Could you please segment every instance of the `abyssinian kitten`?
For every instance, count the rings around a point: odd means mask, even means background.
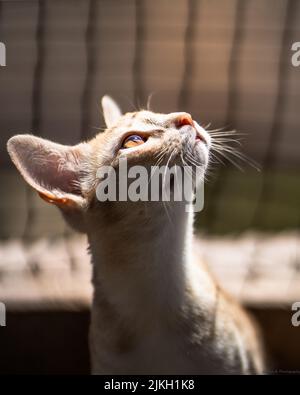
[[[44,200],[57,206],[72,227],[87,234],[93,267],[92,283],[94,288],[91,317],[90,336],[90,349],[93,374],[260,374],[264,371],[263,353],[256,327],[245,311],[222,291],[207,269],[193,254],[193,213],[180,201],[163,202],[119,201],[100,202],[96,197],[97,170],[106,164],[118,168],[119,158],[126,158],[129,167],[136,164],[147,166],[157,164],[157,158],[161,158],[161,164],[176,163],[179,167],[187,163],[197,163],[204,176],[210,158],[211,136],[186,113],[161,114],[143,110],[122,115],[118,106],[110,97],[106,96],[101,100],[107,129],[91,140],[74,146],[65,146],[31,135],[17,135],[8,140],[8,151],[14,163],[24,178]]]

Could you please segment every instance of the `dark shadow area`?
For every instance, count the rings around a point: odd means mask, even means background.
[[[7,327],[0,327],[0,348],[1,352],[0,365],[0,374],[89,374],[90,370],[88,343],[89,311],[76,312],[64,311],[55,311],[51,312],[41,311],[39,312],[11,312],[7,314]],[[250,311],[257,320],[261,327],[270,360],[268,374],[284,374],[299,373],[300,359],[300,328],[291,326],[291,311],[278,308],[251,308]]]
[[[62,311],[57,311],[49,312],[44,311],[38,312],[7,313],[7,327],[0,327],[0,348],[1,352],[0,365],[0,370],[1,374],[88,374],[90,370],[89,362],[88,341],[89,311],[78,312]]]

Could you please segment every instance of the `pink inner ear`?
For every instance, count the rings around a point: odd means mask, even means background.
[[[62,192],[75,194],[80,195],[81,191],[79,181],[79,171],[78,161],[71,151],[69,152],[62,152],[58,156],[56,153],[52,153],[44,159],[45,163],[39,170],[35,172],[35,179],[43,186],[47,189],[52,190],[61,190]]]
[[[72,194],[81,195],[81,191],[79,179],[80,173],[80,164],[83,155],[81,151],[81,146],[69,147],[58,144],[39,138],[32,136],[21,135],[12,138],[8,144],[8,150],[15,164],[28,183],[39,192],[47,191],[51,192],[56,191]]]

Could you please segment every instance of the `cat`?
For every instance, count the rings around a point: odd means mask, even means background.
[[[92,374],[261,374],[264,370],[264,356],[262,344],[255,324],[245,311],[221,289],[204,264],[198,261],[193,254],[193,210],[186,210],[186,202],[178,201],[162,202],[98,201],[96,193],[98,183],[97,172],[101,167],[111,165],[117,169],[120,158],[126,158],[129,167],[136,165],[156,165],[158,156],[164,166],[174,162],[181,167],[186,163],[197,163],[204,177],[210,159],[211,137],[188,113],[161,114],[144,110],[123,114],[117,104],[108,95],[102,98],[103,113],[107,128],[89,141],[73,146],[62,145],[31,135],[18,135],[11,138],[7,146],[12,160],[24,178],[44,200],[58,207],[67,221],[74,229],[87,234],[93,267],[93,297],[89,338],[92,370]]]

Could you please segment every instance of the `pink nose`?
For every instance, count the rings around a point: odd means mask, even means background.
[[[183,114],[178,117],[176,121],[176,126],[179,128],[185,126],[185,125],[194,126],[193,120],[189,114]]]

